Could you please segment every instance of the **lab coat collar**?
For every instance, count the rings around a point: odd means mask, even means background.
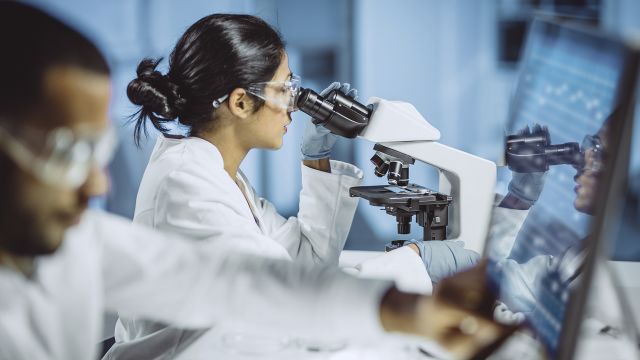
[[[30,275],[26,275],[22,272],[14,267],[7,264],[0,263],[0,276],[8,276],[21,279],[19,281],[32,282],[37,282],[38,276],[39,264],[41,261],[41,259],[52,256],[53,255],[43,255],[39,256],[35,256],[32,260],[33,271]]]
[[[53,292],[45,287],[41,278],[42,272],[39,263],[43,258],[45,256],[35,257],[33,266],[34,266],[33,272],[31,276],[27,276],[18,270],[5,265],[0,265],[0,294],[5,293],[11,293],[14,299],[21,299],[23,294],[17,294],[15,289],[22,289],[27,287],[49,295]],[[48,257],[52,255],[47,255]]]
[[[163,134],[163,136],[159,137],[152,155],[152,161],[155,156],[160,157],[164,153],[171,151],[171,147],[178,147],[182,146],[188,148],[194,156],[210,166],[220,167],[224,176],[235,185],[231,187],[238,197],[238,201],[246,204],[248,212],[254,219],[261,232],[265,233],[259,213],[251,203],[250,187],[240,170],[234,179],[224,170],[224,160],[220,151],[214,144],[204,139],[197,137],[186,137],[178,135],[167,134]]]
[[[51,294],[55,292],[55,289],[48,287],[49,281],[52,275],[47,270],[47,263],[53,261],[62,256],[67,250],[69,241],[73,241],[70,238],[70,234],[74,233],[77,228],[81,227],[84,222],[85,216],[83,215],[80,224],[73,226],[66,231],[64,238],[59,248],[54,253],[46,255],[35,256],[33,260],[33,271],[31,275],[27,276],[18,270],[8,266],[0,265],[0,276],[7,276],[21,283],[27,283],[33,286],[35,286],[46,294]]]
[[[211,154],[216,162],[219,162],[220,164],[224,164],[224,160],[220,152],[216,146],[210,142],[204,139],[195,136],[187,137],[181,136],[179,135],[163,134],[163,136],[159,137],[157,146],[167,148],[178,145],[182,143],[186,144],[190,147],[204,152],[205,153]]]

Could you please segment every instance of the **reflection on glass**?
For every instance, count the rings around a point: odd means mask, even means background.
[[[520,189],[520,197],[532,204],[523,223],[509,218],[522,216],[523,210],[495,211],[487,252],[491,260],[490,279],[497,289],[500,299],[510,311],[522,313],[526,323],[540,339],[551,355],[556,352],[571,288],[578,283],[585,255],[585,243],[589,236],[596,207],[596,196],[602,189],[602,177],[608,167],[609,125],[616,118],[621,77],[624,67],[624,48],[617,43],[608,41],[603,38],[541,22],[534,22],[530,30],[520,77],[510,111],[508,134],[541,135],[537,140],[541,145],[523,149],[523,142],[512,149],[543,159],[552,159],[544,163],[540,160],[531,166],[512,167],[512,183],[509,190]],[[525,195],[533,189],[538,189],[530,199]],[[512,226],[520,227],[514,232]],[[558,155],[558,149],[565,154]]]

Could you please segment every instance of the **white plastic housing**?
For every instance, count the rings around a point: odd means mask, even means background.
[[[493,204],[496,179],[496,164],[490,161],[436,142],[440,137],[440,132],[421,115],[414,106],[406,102],[392,101],[371,97],[368,103],[375,106],[369,124],[359,136],[370,141],[378,143],[412,157],[416,160],[432,165],[439,170],[439,187],[436,191],[453,196],[453,201],[450,208],[449,238],[463,240],[466,248],[482,253],[487,235]]]
[[[412,104],[406,102],[396,101],[390,101],[371,96],[367,103],[374,105],[374,111],[366,128],[361,132],[359,136],[375,143],[405,141],[436,141],[440,139],[440,131],[429,123],[417,110]]]

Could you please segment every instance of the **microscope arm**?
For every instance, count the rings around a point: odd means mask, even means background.
[[[407,155],[416,160],[432,165],[439,170],[439,192],[453,197],[449,210],[450,230],[449,239],[459,239],[464,241],[466,248],[482,253],[489,225],[493,205],[496,176],[496,165],[492,162],[436,142],[440,137],[440,132],[425,119],[414,106],[406,102],[390,101],[375,97],[370,98],[367,105],[362,104],[340,92],[334,91],[323,97],[308,89],[302,89],[297,102],[298,107],[314,119],[314,123],[321,124],[335,134],[350,138],[357,136]]]
[[[450,232],[448,239],[464,240],[466,248],[482,253],[489,226],[493,204],[496,179],[496,164],[490,161],[433,141],[408,141],[404,142],[386,142],[380,144],[405,154],[417,160],[433,166],[439,169],[439,185],[438,192],[453,196],[450,214]]]

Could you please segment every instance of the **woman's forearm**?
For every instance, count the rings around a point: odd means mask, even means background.
[[[312,168],[316,170],[322,171],[330,173],[331,171],[330,163],[330,159],[328,158],[321,158],[323,159],[315,160],[304,160],[302,161],[305,166]]]

